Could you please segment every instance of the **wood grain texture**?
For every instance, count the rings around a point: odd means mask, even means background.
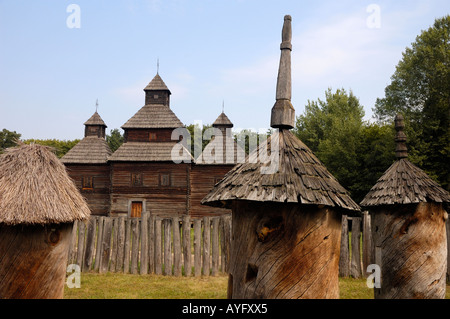
[[[230,264],[230,278],[228,295],[234,299],[247,298],[255,299],[262,298],[280,298],[284,299],[303,298],[339,298],[338,276],[340,239],[341,235],[341,215],[329,208],[307,207],[289,204],[265,204],[242,201],[238,201],[233,204],[232,246]]]
[[[65,224],[51,224],[44,226],[10,226],[0,225],[0,233],[2,237],[0,244],[0,299],[58,299],[63,298],[68,252],[72,231],[73,223]]]
[[[381,289],[375,289],[375,299],[440,299],[445,298],[447,257],[447,243],[444,218],[446,214],[441,204],[429,203],[420,203],[416,205],[403,205],[386,208],[378,208],[374,213],[372,221],[372,229],[375,251],[379,252],[377,258],[381,268]]]

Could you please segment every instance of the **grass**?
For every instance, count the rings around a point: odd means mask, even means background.
[[[203,277],[180,277],[156,275],[139,275],[108,273],[104,274],[92,273],[81,273],[81,287],[69,289],[66,285],[64,299],[225,299],[227,288],[227,275]],[[341,299],[373,299],[373,290],[366,287],[366,279],[340,278],[339,281]],[[446,299],[450,299],[450,286],[447,285]]]

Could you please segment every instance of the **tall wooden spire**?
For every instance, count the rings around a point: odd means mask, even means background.
[[[292,47],[291,40],[292,36],[291,23],[291,16],[287,14],[284,18],[284,22],[282,32],[282,41],[280,46],[281,54],[278,75],[276,93],[276,102],[272,109],[271,118],[271,127],[276,128],[281,128],[290,129],[294,127],[295,117],[295,110],[291,102],[291,55]]]

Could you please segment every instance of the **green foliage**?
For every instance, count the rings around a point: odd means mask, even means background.
[[[406,49],[391,78],[391,82],[385,89],[385,97],[377,100],[374,110],[376,117],[380,122],[391,121],[397,113],[403,113],[405,120],[405,132],[408,138],[408,147],[409,159],[424,170],[444,187],[450,189],[450,168],[448,161],[450,154],[450,14],[440,19],[436,19],[433,26],[419,34],[413,44]]]
[[[80,141],[79,139],[71,140],[66,140],[48,139],[42,140],[44,139],[28,139],[23,141],[23,143],[27,144],[31,144],[33,143],[47,146],[51,148],[55,153],[58,158],[60,158],[63,156],[73,147]]]
[[[114,152],[123,144],[124,140],[124,138],[119,129],[116,128],[111,130],[109,136],[107,133],[106,137],[106,141],[108,145],[112,152]]]
[[[297,117],[296,126],[294,133],[307,145],[324,164],[327,168],[350,193],[356,202],[360,202],[383,172],[391,165],[394,158],[393,125],[370,124],[363,121],[364,113],[363,108],[360,104],[358,99],[351,91],[347,93],[344,89],[338,89],[334,94],[330,88],[325,93],[325,100],[309,101],[305,108],[305,113]]]
[[[0,133],[0,154],[3,153],[3,150],[9,147],[12,147],[17,145],[16,141],[20,140],[21,134],[14,131],[10,131],[6,129],[3,129]]]

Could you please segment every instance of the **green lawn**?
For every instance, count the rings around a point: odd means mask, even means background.
[[[81,288],[71,288],[65,287],[65,298],[68,299],[222,299],[226,298],[227,282],[227,276],[223,275],[212,277],[180,277],[156,275],[140,275],[108,273],[104,274],[92,273],[82,273],[81,278]],[[366,279],[340,278],[340,293],[341,299],[373,299],[373,290],[366,287]],[[447,291],[446,298],[450,300],[450,286],[447,286]]]

